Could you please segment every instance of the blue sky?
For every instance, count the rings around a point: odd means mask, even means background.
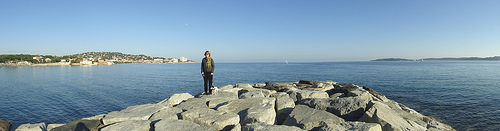
[[[479,57],[500,56],[500,1],[494,0],[482,0],[478,1],[466,0],[434,0],[412,1],[387,0],[311,1],[284,1],[278,0],[254,1],[139,1],[113,0],[97,1],[91,0],[79,1],[1,0],[0,5],[0,54],[19,54],[66,55],[94,51],[108,51],[164,57],[185,57],[197,61],[202,60],[204,51],[211,50],[215,62],[272,62],[277,61],[306,62],[353,61],[365,61],[373,59],[391,57],[414,58],[441,57]]]

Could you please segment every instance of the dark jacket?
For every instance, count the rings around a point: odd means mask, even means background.
[[[201,68],[201,72],[212,73],[214,72],[214,62],[212,58],[211,60],[211,67],[207,67],[206,65],[207,59],[205,58],[202,59]]]

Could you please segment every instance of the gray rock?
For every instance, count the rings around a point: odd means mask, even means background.
[[[361,121],[371,123],[377,123],[381,125],[383,130],[417,130],[419,129],[414,127],[409,123],[404,119],[404,118],[400,116],[393,110],[388,106],[380,102],[375,101],[371,101],[373,102],[373,106],[367,111],[365,113],[360,120]]]
[[[265,89],[279,91],[292,87],[296,88],[295,84],[293,82],[283,83],[278,83],[266,82],[266,85],[262,88]]]
[[[256,105],[248,109],[247,112],[248,113],[244,120],[242,124],[257,122],[260,122],[273,125],[277,123],[276,119],[275,104],[263,104],[261,105]]]
[[[132,120],[148,120],[153,114],[158,112],[162,109],[167,108],[168,107],[163,105],[157,104],[143,104],[145,105],[141,105],[131,106],[125,109],[120,111],[116,111],[106,114],[102,120],[104,125],[107,125],[118,122]]]
[[[159,110],[159,112],[153,114],[149,120],[152,121],[154,121],[164,119],[178,120],[180,116],[180,113],[182,113],[182,109],[175,107],[168,107],[167,105],[167,108],[162,108],[164,109]]]
[[[229,103],[231,101],[236,99],[230,98],[219,98],[221,99],[216,99],[210,100],[206,103],[208,103],[208,107],[212,109],[216,109],[221,106]]]
[[[344,97],[340,98],[324,98],[306,99],[302,101],[298,102],[300,103],[316,109],[323,110],[325,110],[343,118],[350,121],[354,121],[359,119],[364,113],[367,107],[369,101],[364,100],[359,97]]]
[[[238,92],[235,92],[224,90],[223,91],[219,90],[217,94],[218,95],[201,95],[200,98],[202,98],[208,101],[216,99],[238,99]]]
[[[330,94],[330,98],[334,98],[343,97],[346,95],[343,93],[336,93],[331,95]]]
[[[15,131],[45,131],[46,129],[46,125],[43,121],[42,123],[31,124],[27,123],[29,124],[23,124],[16,128]]]
[[[346,121],[346,122],[334,124],[328,124],[320,128],[319,131],[382,131],[380,124],[374,123],[370,123],[351,121]]]
[[[335,124],[340,123],[345,121],[341,118],[335,115],[325,111],[311,108],[305,105],[296,105],[292,112],[286,120],[285,120],[283,124],[285,125],[301,127],[299,128],[306,130],[311,130],[315,128],[318,128],[327,124]]]
[[[265,97],[262,91],[258,90],[249,90],[251,91],[244,89],[239,91],[242,93],[239,95],[239,99],[253,98],[256,97]]]
[[[295,106],[295,103],[292,98],[290,98],[288,94],[284,93],[286,94],[278,96],[276,97],[276,101],[277,119],[279,125],[280,123],[280,126],[292,111]]]
[[[149,131],[151,127],[150,125],[151,121],[145,120],[133,120],[129,121],[125,121],[113,124],[105,127],[99,130],[102,131]]]
[[[212,109],[206,108],[195,108],[181,113],[183,120],[187,120],[198,124],[218,130],[228,130],[232,129],[235,125],[239,124],[239,116],[235,113],[230,112],[218,111]]]
[[[274,109],[275,105],[275,98],[250,98],[248,99],[239,99],[231,101],[228,104],[220,106],[217,110],[221,111],[237,113],[239,115],[240,119],[240,124],[245,125],[245,121],[253,121],[262,122],[270,124],[274,124],[276,122],[274,121],[266,121],[276,117],[276,114]],[[261,116],[266,118],[254,118],[257,117]],[[254,108],[263,108],[261,109],[252,109]],[[272,107],[272,110],[268,109]],[[261,120],[266,120],[264,121],[259,121]]]
[[[174,94],[168,98],[158,103],[159,104],[165,105],[172,106],[176,105],[190,98],[191,98],[195,97],[188,93],[177,93],[179,94]]]
[[[237,88],[252,88],[254,87],[250,84],[244,83],[239,83],[234,86]]]
[[[47,127],[47,131],[51,131],[55,128],[60,127],[66,125],[64,124],[48,124]],[[0,131],[2,131],[1,129]]]
[[[175,106],[176,107],[181,109],[185,111],[186,110],[188,110],[194,108],[208,108],[208,106],[206,104],[207,100],[202,98],[191,98]]]
[[[338,85],[333,85],[335,86],[333,90],[328,91],[329,94],[342,93],[346,94],[346,95],[350,92],[358,89],[362,89],[362,88],[353,84],[336,84]]]
[[[264,83],[257,83],[252,85],[254,86],[252,87],[258,88],[262,88],[266,86],[266,84]]]
[[[256,122],[257,123],[252,123],[245,125],[242,129],[242,131],[305,131],[300,128],[295,126],[277,125],[269,125],[264,123]]]
[[[91,116],[93,117],[82,118],[82,120],[102,120],[103,118],[106,114],[99,114],[101,115]]]
[[[99,127],[103,125],[102,124],[100,120],[90,120],[78,119],[80,120],[76,120],[61,126],[52,128],[50,131],[68,131],[72,130],[75,131],[94,130],[98,130]]]
[[[236,86],[232,85],[226,85],[218,88],[220,89],[218,90],[229,90],[234,88]]]
[[[287,90],[287,92],[294,101],[300,101],[304,99],[311,98],[329,98],[329,96],[327,92],[321,91],[302,90],[301,90]]]
[[[366,90],[362,89],[358,89],[353,91],[352,91],[347,94],[348,97],[358,97],[364,100],[369,101],[373,100],[373,96]]]
[[[207,128],[209,127],[200,126],[199,124],[193,123],[189,121],[185,120],[173,120],[165,119],[157,122],[154,125],[156,131],[215,131],[215,129]]]
[[[332,84],[318,83],[317,84],[310,86],[312,87],[306,88],[304,89],[319,91],[327,91],[335,88],[334,87]]]

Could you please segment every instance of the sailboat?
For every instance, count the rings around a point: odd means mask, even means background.
[[[288,62],[289,61],[285,60],[285,64],[288,64]]]

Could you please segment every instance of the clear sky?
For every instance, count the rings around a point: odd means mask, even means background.
[[[196,61],[202,60],[204,51],[210,50],[215,62],[272,62],[276,61],[303,62],[354,61],[365,61],[373,59],[391,57],[414,58],[441,57],[479,57],[500,56],[500,0],[424,0],[420,1],[394,0],[329,0],[325,1],[315,0],[263,0],[194,1],[190,0],[175,1],[165,0],[156,1],[148,0],[83,0],[79,1],[55,0],[0,0],[0,54],[16,54],[67,55],[95,51],[118,52],[129,54],[142,54],[152,56],[179,58],[183,56]]]

